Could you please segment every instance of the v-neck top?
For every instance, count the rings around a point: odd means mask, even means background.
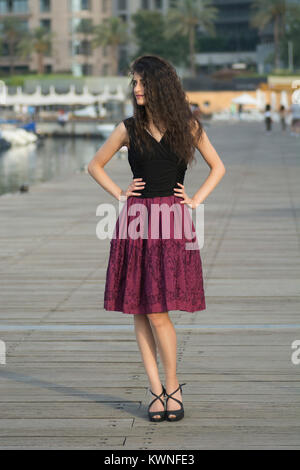
[[[176,195],[174,188],[180,188],[177,182],[183,184],[187,165],[183,160],[178,161],[178,156],[170,149],[165,140],[166,131],[159,142],[145,129],[146,134],[150,140],[150,151],[146,146],[142,153],[135,143],[133,129],[134,131],[135,120],[134,115],[122,121],[127,129],[129,137],[128,160],[133,174],[133,178],[142,178],[142,181],[146,182],[144,189],[134,191],[142,194],[136,197],[155,197]]]

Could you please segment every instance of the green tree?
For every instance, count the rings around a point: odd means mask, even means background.
[[[119,58],[118,53],[120,45],[126,43],[129,37],[127,30],[127,26],[121,18],[117,17],[104,18],[103,23],[95,26],[93,31],[94,35],[92,42],[92,46],[95,48],[100,46],[104,47],[107,46],[111,46],[112,50],[113,69],[112,72],[113,76],[118,74],[118,64]]]
[[[272,25],[273,29],[274,47],[275,68],[280,69],[280,42],[285,38],[286,22],[287,15],[296,13],[300,6],[293,4],[288,4],[286,0],[254,0],[252,4],[253,12],[250,22],[252,26],[257,28],[262,32],[267,25]]]
[[[212,6],[212,0],[178,0],[168,11],[166,16],[167,26],[165,32],[165,36],[169,39],[174,38],[179,34],[188,38],[190,66],[192,75],[196,76],[195,53],[196,28],[200,29],[212,36],[215,36],[215,32],[214,21],[218,13],[218,9]]]
[[[132,59],[137,56],[144,54],[156,54],[169,60],[176,65],[186,62],[188,51],[187,38],[179,34],[173,38],[169,39],[165,38],[166,20],[160,11],[141,10],[131,17],[134,23],[133,35],[134,33],[134,40],[138,47],[138,49]]]
[[[47,29],[43,27],[39,27],[31,31],[26,33],[18,45],[18,50],[19,54],[23,57],[27,57],[33,54],[37,54],[37,71],[40,75],[44,73],[44,59],[45,55],[50,54],[51,50],[52,40],[54,35]]]
[[[7,44],[8,48],[8,57],[9,61],[10,75],[13,75],[14,73],[15,60],[18,54],[17,45],[21,37],[23,30],[22,23],[20,19],[13,17],[6,17],[0,20],[1,30],[1,34],[0,41],[2,45]]]
[[[134,23],[133,33],[134,35],[134,41],[138,47],[136,54],[136,56],[144,54],[154,54],[161,55],[164,51],[164,19],[162,14],[158,11],[140,10],[131,17]]]

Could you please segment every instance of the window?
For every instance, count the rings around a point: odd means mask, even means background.
[[[75,12],[86,10],[90,10],[91,8],[91,0],[69,0],[69,7],[70,11]]]
[[[0,14],[9,13],[29,13],[28,2],[28,0],[0,0]]]
[[[7,13],[7,1],[5,0],[0,0],[0,14],[4,14]]]
[[[80,42],[79,51],[78,49],[78,54],[85,55],[87,55],[85,56],[91,55],[92,50],[91,49],[91,45],[90,41],[89,41],[84,40]]]
[[[85,75],[92,75],[93,71],[93,68],[91,64],[82,64],[82,74]]]
[[[40,0],[40,12],[49,12],[51,9],[51,0]]]
[[[72,41],[69,42],[69,47],[70,55],[83,55],[87,56],[91,55],[92,51],[91,43],[90,41],[82,40],[84,41],[76,40]]]
[[[29,11],[28,4],[28,0],[15,0],[12,2],[13,6],[12,11],[15,13],[28,13]],[[9,3],[11,3],[10,1]]]
[[[141,0],[141,8],[144,9],[149,9],[149,0]]]
[[[44,19],[40,20],[40,26],[45,29],[49,31],[51,30],[51,20],[49,19]]]
[[[162,0],[155,0],[155,8],[158,9],[162,9],[162,5],[163,7],[162,2],[163,4]]]
[[[127,15],[125,14],[120,14],[122,15],[118,15],[121,20],[125,23],[127,22]]]
[[[107,76],[109,71],[109,65],[107,64],[103,64],[102,69],[102,74],[103,76]]]
[[[127,0],[118,0],[118,9],[121,10],[126,10],[127,8]]]

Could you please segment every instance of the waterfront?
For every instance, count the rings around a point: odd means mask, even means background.
[[[0,153],[0,195],[5,193],[18,191],[21,185],[25,184],[30,186],[38,182],[47,181],[54,179],[67,178],[73,173],[79,171],[83,171],[85,166],[91,159],[105,140],[102,138],[66,138],[62,137],[52,138],[51,137],[42,139],[37,143],[30,144],[25,146],[13,147]]]

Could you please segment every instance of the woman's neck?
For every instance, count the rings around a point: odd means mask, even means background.
[[[147,120],[148,122],[147,124],[148,128],[156,128],[156,126],[154,126],[154,125],[151,113],[150,112],[146,106],[145,110],[146,109]]]

